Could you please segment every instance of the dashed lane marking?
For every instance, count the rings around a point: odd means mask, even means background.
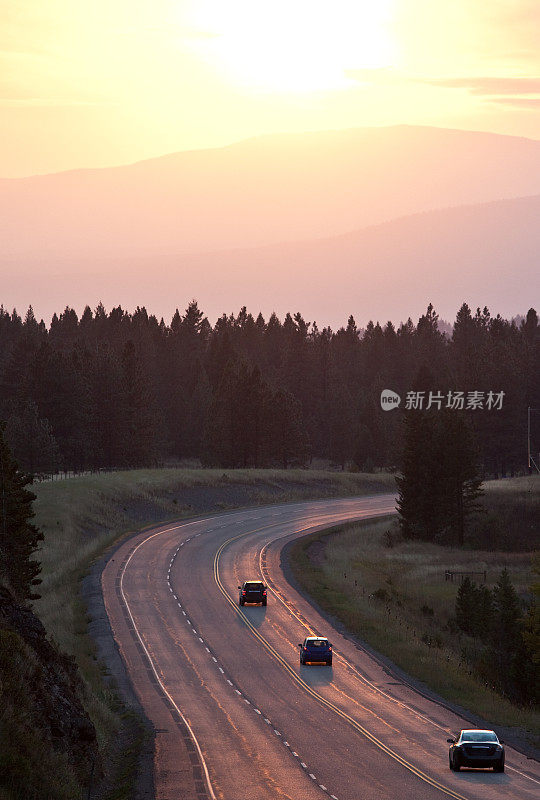
[[[424,782],[456,800],[468,800],[465,796],[442,784],[435,778],[424,772],[377,737],[355,719],[311,687],[303,679],[277,651],[267,639],[259,632],[246,615],[236,604],[225,588],[221,581],[219,573],[219,560],[222,552],[227,546],[248,534],[244,533],[229,539],[222,543],[216,552],[214,559],[214,578],[221,592],[236,614],[241,617],[245,624],[249,629],[276,661],[282,665],[295,682],[322,705],[330,710],[347,722],[357,731],[362,734],[377,747],[410,772]],[[311,524],[306,530],[313,528]]]

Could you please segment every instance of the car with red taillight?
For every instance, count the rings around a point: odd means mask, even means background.
[[[298,645],[300,649],[300,665],[311,664],[321,664],[332,665],[332,645],[325,637],[306,637],[303,643]]]
[[[238,586],[239,591],[239,605],[242,606],[248,603],[259,603],[266,607],[267,603],[267,588],[263,581],[257,580],[249,580],[244,582],[241,586]]]

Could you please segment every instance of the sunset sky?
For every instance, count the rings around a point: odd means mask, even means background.
[[[174,151],[218,146],[261,133],[402,124],[428,125],[499,132],[540,139],[540,3],[536,0],[320,0],[184,0],[0,0],[0,177],[14,177],[81,167],[122,164]]]

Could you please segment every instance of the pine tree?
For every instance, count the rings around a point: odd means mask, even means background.
[[[5,426],[4,435],[5,440],[18,462],[24,470],[33,475],[37,473],[53,473],[56,467],[58,447],[48,420],[39,418],[37,406],[33,401],[26,401],[13,407],[13,412],[8,418]]]
[[[329,431],[329,457],[344,470],[346,463],[352,459],[354,454],[354,444],[355,416],[352,398],[346,387],[335,379],[331,394],[327,416],[327,423]]]
[[[534,573],[537,577],[531,588],[531,600],[525,624],[524,633],[524,638],[530,653],[532,662],[538,667],[540,667],[540,554],[536,554],[533,559],[532,568]]]
[[[121,364],[116,354],[106,343],[106,338],[104,344],[94,352],[86,354],[86,367],[92,413],[88,424],[93,450],[93,460],[94,466],[113,468],[117,467],[125,462],[124,448],[126,437],[126,421],[123,413],[122,402],[123,392]]]
[[[440,459],[438,498],[439,513],[445,517],[447,528],[451,536],[459,545],[464,546],[466,519],[478,509],[476,501],[482,494],[477,452],[470,427],[463,415],[455,411],[442,411],[437,418],[438,451]]]
[[[455,607],[455,617],[458,628],[465,633],[475,635],[475,630],[474,618],[476,599],[476,586],[467,575],[459,586],[457,593]]]
[[[490,659],[493,672],[502,689],[511,694],[515,691],[516,669],[516,656],[523,656],[522,615],[519,599],[510,578],[509,571],[505,568],[502,572],[493,590],[493,620],[491,628],[490,645]]]
[[[439,532],[443,524],[438,500],[441,492],[440,469],[440,458],[437,448],[435,418],[432,412],[410,411],[405,418],[404,449],[400,472],[396,480],[398,491],[397,505],[400,528],[405,538],[415,538],[427,540],[433,540]]]
[[[491,591],[486,586],[478,587],[467,575],[460,585],[457,594],[455,608],[456,622],[461,631],[484,640],[489,637],[493,618],[493,601]]]
[[[204,463],[228,467],[237,467],[258,466],[262,442],[262,408],[263,394],[259,369],[252,369],[244,362],[230,362],[224,371],[218,388],[215,392],[208,413],[204,436]]]
[[[124,413],[124,426],[125,436],[122,449],[123,460],[126,465],[132,467],[150,466],[156,463],[157,455],[157,442],[154,405],[146,378],[133,342],[129,340],[124,347],[121,360],[122,376],[122,406]]]
[[[201,363],[197,362],[195,366],[194,386],[193,391],[187,401],[187,408],[183,428],[183,443],[185,455],[199,457],[201,453],[204,428],[212,398],[211,386],[206,373]]]
[[[309,452],[308,438],[302,422],[302,414],[300,402],[290,393],[284,390],[279,390],[268,396],[266,412],[267,449],[272,459],[285,470],[292,464],[305,465]]]
[[[19,601],[38,599],[39,595],[34,593],[33,588],[41,583],[39,578],[40,564],[30,557],[36,552],[39,542],[43,540],[43,534],[30,522],[34,516],[32,504],[36,496],[25,487],[32,482],[30,476],[20,471],[4,439],[2,429],[0,429],[0,580],[5,582]]]
[[[476,622],[476,634],[482,641],[487,642],[489,638],[493,619],[493,596],[491,590],[485,586],[480,586],[477,591],[477,612],[475,616]]]
[[[476,454],[471,432],[464,418],[457,411],[426,411],[410,410],[405,419],[405,442],[400,476],[396,479],[399,493],[397,505],[401,529],[405,537],[441,541],[456,540],[460,545],[464,544],[467,518],[477,509],[476,501],[481,493],[481,483]]]
[[[372,434],[370,428],[366,425],[362,423],[357,425],[354,438],[354,450],[353,459],[355,464],[361,471],[372,472],[376,461],[376,450]]]

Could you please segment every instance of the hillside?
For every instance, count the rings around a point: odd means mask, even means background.
[[[41,622],[28,607],[19,605],[4,586],[0,586],[0,701],[2,710],[0,732],[0,796],[5,800],[39,800],[43,798],[62,800],[80,796],[81,788],[89,783],[91,770],[96,778],[102,773],[95,728],[84,707],[85,693],[83,683],[72,658],[60,652],[48,638]]]
[[[339,328],[351,312],[362,325],[370,318],[397,321],[422,314],[430,300],[443,318],[452,319],[464,299],[472,307],[487,305],[495,313],[511,316],[535,304],[539,295],[538,256],[540,249],[540,195],[531,197],[439,210],[408,216],[335,237],[299,242],[200,254],[151,256],[97,260],[89,258],[56,263],[51,273],[40,265],[12,270],[3,277],[3,302],[9,306],[18,305],[20,311],[33,301],[38,314],[57,312],[69,303],[96,305],[102,299],[108,308],[120,303],[129,309],[141,305],[169,320],[175,305],[182,307],[194,296],[211,320],[224,312],[237,311],[244,303],[253,313],[262,310],[266,317],[274,310],[282,315],[294,308],[309,314],[308,319]],[[39,304],[46,291],[48,308]]]
[[[56,261],[70,258],[75,266],[81,258],[201,252],[331,236],[421,211],[535,194],[540,191],[540,141],[487,133],[420,127],[398,126],[256,137],[224,148],[178,153],[117,168],[91,169],[0,181],[1,251],[5,264],[17,269],[38,258],[41,268],[53,273]]]

